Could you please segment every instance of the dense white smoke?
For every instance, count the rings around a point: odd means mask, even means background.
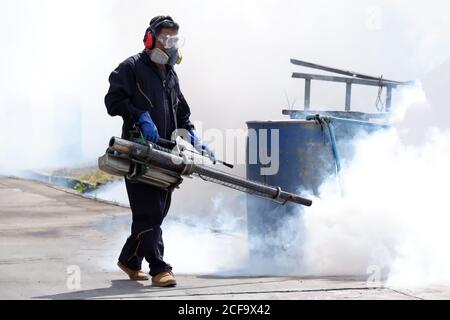
[[[337,192],[335,179],[332,178],[322,186],[320,196],[306,212],[304,219],[307,237],[304,247],[304,262],[307,272],[318,274],[365,274],[372,265],[378,267],[382,276],[387,277],[390,284],[403,285],[419,285],[433,283],[450,283],[450,255],[446,247],[450,241],[448,230],[450,226],[450,211],[447,204],[447,182],[450,177],[448,166],[450,159],[450,131],[430,130],[428,142],[421,147],[406,145],[394,128],[393,130],[378,133],[355,142],[356,155],[349,168],[343,171],[340,181],[345,192],[344,198]]]
[[[361,275],[375,271],[391,285],[398,286],[407,286],[450,283],[450,256],[446,247],[450,240],[450,236],[447,231],[450,226],[450,211],[447,205],[447,182],[450,177],[448,166],[450,162],[450,131],[426,127],[406,128],[405,121],[411,112],[421,111],[422,113],[433,111],[421,86],[402,92],[402,98],[393,117],[394,128],[358,138],[352,143],[356,152],[354,158],[345,165],[339,180],[344,196],[337,187],[336,177],[332,177],[321,186],[319,198],[315,199],[314,206],[306,210],[303,219],[307,235],[302,247],[303,272],[317,274],[332,274]],[[426,137],[422,143],[411,143],[409,129]]]

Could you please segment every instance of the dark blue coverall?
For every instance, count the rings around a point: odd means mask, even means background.
[[[188,130],[195,129],[190,120],[190,109],[180,89],[177,75],[171,66],[166,65],[166,72],[161,71],[144,50],[140,53],[125,60],[109,76],[110,88],[105,97],[105,104],[109,115],[114,116],[120,115],[123,119],[122,138],[126,139],[130,138],[130,131],[142,113],[148,111],[156,126],[160,137],[170,140],[172,133],[175,129],[182,128]],[[145,258],[149,264],[151,276],[173,269],[163,259],[164,252],[161,225],[169,209],[171,201],[171,191],[160,190],[156,187],[125,179],[126,187],[132,213],[132,221],[131,234],[124,246],[119,257],[119,261],[129,268],[140,271],[143,258]]]

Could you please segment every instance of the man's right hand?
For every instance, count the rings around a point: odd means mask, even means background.
[[[156,126],[150,116],[148,112],[143,112],[140,116],[138,123],[142,131],[145,138],[146,139],[154,143],[156,143],[159,137],[158,131]]]
[[[194,129],[192,129],[188,132],[190,133],[191,141],[190,141],[194,148],[203,155],[205,155],[214,163],[212,164],[216,164],[216,160],[214,151],[207,146],[200,138]]]

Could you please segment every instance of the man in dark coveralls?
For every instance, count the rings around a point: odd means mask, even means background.
[[[109,115],[123,117],[122,138],[126,139],[130,138],[130,130],[137,124],[148,141],[157,142],[159,138],[170,140],[174,129],[186,129],[190,134],[191,142],[197,150],[207,155],[214,161],[214,154],[201,140],[198,136],[193,125],[190,121],[190,109],[180,89],[177,75],[174,70],[174,65],[181,62],[181,56],[179,50],[181,40],[178,36],[179,25],[169,16],[157,16],[150,21],[150,25],[145,32],[144,41],[145,48],[142,52],[123,61],[109,76],[110,87],[105,99],[105,104]],[[147,274],[140,270],[143,258],[149,263],[150,273],[152,277],[152,286],[172,286],[176,285],[171,266],[163,260],[164,248],[161,225],[169,209],[171,201],[171,191],[165,191],[149,185],[124,179],[132,212],[132,222],[131,233],[122,250],[118,260],[118,266],[129,275],[130,280],[148,280]]]

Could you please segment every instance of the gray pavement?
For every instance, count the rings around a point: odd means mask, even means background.
[[[129,221],[130,209],[83,197],[70,190],[31,181],[5,177],[0,177],[0,299],[442,299],[450,299],[450,288],[444,286],[412,289],[395,289],[382,286],[370,289],[365,282],[357,278],[333,277],[231,277],[208,275],[176,275],[179,285],[175,288],[152,288],[149,281],[135,282],[126,280],[123,273],[114,266],[111,250],[118,250],[111,243],[111,235],[115,230],[102,228],[103,225],[119,225]]]

